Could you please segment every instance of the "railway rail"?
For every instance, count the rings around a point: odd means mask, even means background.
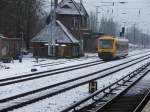
[[[34,73],[23,75],[12,77],[7,78],[3,79],[0,79],[0,86],[3,86],[17,83],[31,80],[40,78],[49,76],[54,75],[61,73],[67,72],[70,71],[79,69],[88,67],[93,66],[100,64],[105,63],[104,61],[92,61],[94,62],[82,63],[84,64],[69,66],[65,67],[51,70],[40,72]]]
[[[71,59],[60,61],[47,63],[41,64],[32,65],[36,67],[37,66],[45,67],[50,66],[58,65],[63,64],[74,61],[85,61],[85,59],[89,59],[90,57],[90,59],[95,58],[98,56],[90,56],[87,58],[85,58],[81,59],[83,58],[79,59],[75,59],[69,60]]]
[[[42,88],[28,92],[19,94],[17,95],[2,99],[0,99],[0,111],[3,112],[4,112],[18,108],[19,108],[28,104],[30,104],[46,98],[51,97],[53,96],[72,89],[86,84],[93,80],[101,79],[102,78],[111,75],[111,74],[119,71],[125,68],[127,68],[145,60],[149,58],[149,55],[144,56],[146,57],[140,57],[136,59],[132,60],[128,61],[130,62],[125,62],[121,64],[119,64],[110,68],[104,69],[106,70],[102,70],[89,74],[88,74],[85,76],[83,76],[73,79],[62,82]]]
[[[141,104],[137,99],[141,99],[141,95],[139,96],[133,97],[133,99],[130,98],[132,97],[122,97],[122,99],[121,99],[120,95],[124,94],[127,90],[128,90],[142,78],[149,73],[150,69],[150,63],[146,63],[148,64],[144,65],[126,76],[118,80],[110,85],[106,87],[101,90],[99,90],[92,94],[88,97],[78,102],[63,110],[62,112],[74,111],[75,112],[141,112],[138,110],[141,110],[143,106],[143,102],[144,103],[148,101],[142,100]],[[88,101],[91,100],[91,103],[87,105],[85,105],[81,107],[79,107],[82,103],[82,105]],[[135,100],[136,97],[136,100],[131,105],[131,100]],[[148,93],[145,98],[146,99],[150,94],[150,93]],[[139,105],[138,106],[135,106],[136,103],[136,105],[139,103]],[[122,101],[122,105],[120,102]],[[117,98],[118,102],[116,100]],[[137,107],[136,109],[134,108]]]
[[[115,98],[111,100],[108,104],[103,107],[104,108],[99,109],[100,112],[115,112],[113,111],[118,112],[141,112],[141,111],[145,105],[148,100],[147,98],[150,96],[149,89],[150,91],[150,86],[149,88],[150,83],[148,79],[149,79],[149,71],[148,74],[147,73],[145,77],[144,77],[138,82],[134,85],[125,91],[123,92]],[[140,90],[140,92],[139,92],[135,90]],[[133,92],[136,91],[136,93]]]
[[[67,60],[66,62],[66,60],[64,61],[53,62],[49,63],[42,64],[32,65],[36,67],[37,66],[45,67],[50,66],[60,65],[63,64],[68,63],[68,62],[77,60],[78,61],[84,61],[85,59],[94,58],[98,56],[89,56],[88,58],[80,59]],[[129,57],[141,54],[141,53],[145,53],[143,51],[142,52],[134,54],[127,56]],[[101,61],[103,60],[98,60]]]
[[[0,86],[4,86],[17,83],[23,82],[36,79],[45,77],[54,75],[58,74],[57,75],[61,73],[68,72],[70,71],[79,69],[88,67],[97,65],[102,64],[107,62],[101,61],[94,61],[92,62],[84,63],[79,65],[67,66],[67,67],[55,69],[41,72],[34,73],[23,75],[13,77],[2,79],[0,79]],[[136,59],[134,59],[130,61],[136,60]],[[142,58],[140,57],[138,58],[137,59],[138,59]],[[129,61],[125,62],[125,63],[129,63],[127,62]],[[145,55],[147,56],[150,54]]]
[[[139,104],[134,110],[133,112],[141,112],[150,99],[150,90],[145,96],[141,102]]]

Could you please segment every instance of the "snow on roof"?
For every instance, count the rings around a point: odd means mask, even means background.
[[[59,21],[56,22],[59,24],[59,25],[70,39],[72,42],[73,43],[78,43],[78,40],[70,33],[72,32],[69,32],[67,28]]]
[[[0,38],[5,38],[7,38],[3,36],[5,35],[1,34],[0,33]]]
[[[0,38],[7,38],[5,37],[0,35]]]
[[[59,4],[57,8],[56,9],[56,13],[59,14],[75,15],[82,15],[83,16],[88,15],[88,14],[83,5],[83,4],[75,2],[71,0],[62,0]]]
[[[9,40],[22,40],[19,38],[9,38],[4,36],[0,34],[0,38],[2,39]]]
[[[48,43],[49,40],[53,40],[57,42],[58,43],[79,43],[79,42],[71,33],[61,22],[57,20],[55,26],[54,23],[52,23],[48,25],[37,34],[31,41],[32,42],[41,42]],[[52,39],[51,36],[51,34],[52,35]],[[52,30],[52,34],[51,33]]]
[[[0,34],[0,36],[3,36],[3,34]]]

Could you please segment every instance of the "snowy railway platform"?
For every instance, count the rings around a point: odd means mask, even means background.
[[[33,80],[21,83],[17,83],[12,85],[5,86],[0,87],[0,96],[1,94],[0,100],[12,96],[25,92],[26,92],[43,87],[47,85],[51,85],[63,81],[76,78],[80,76],[84,76],[85,74],[94,72],[98,69],[101,69],[108,68],[119,63],[120,63],[121,60],[126,60],[128,59],[120,59],[120,60],[116,60],[114,61],[101,64],[92,66],[78,70],[73,70],[69,72],[63,73],[56,75],[48,77],[42,78],[37,79],[33,81]],[[39,71],[36,72],[46,71],[47,70],[51,70],[64,67],[78,65],[85,63],[90,63],[90,62],[100,60],[96,55],[92,56],[88,54],[88,56],[77,59],[61,59],[57,60],[45,59],[39,59],[39,60],[38,64],[35,59],[29,56],[30,57],[24,57],[23,62],[21,63],[17,60],[12,63],[6,64],[4,65],[10,67],[10,69],[0,69],[1,74],[0,79],[8,78],[10,77],[22,75],[32,73],[30,69],[35,68]],[[13,110],[13,112],[21,112],[19,111],[26,112],[54,112],[58,112],[72,104],[89,95],[88,90],[88,84],[82,86],[65,92],[61,94],[56,95],[50,98],[47,98],[29,105],[23,107],[18,109]],[[120,73],[119,72],[114,75],[115,76],[110,76],[106,78],[101,79],[98,83],[98,89],[102,88],[112,82],[117,80],[120,77],[121,79],[121,75],[119,76],[119,74],[124,74],[122,73],[130,72],[138,67],[142,64],[142,65],[147,62],[145,60],[143,63],[137,64],[133,67],[130,67],[130,69],[126,69],[124,70]],[[141,53],[141,51],[134,51],[129,54],[129,56],[132,55],[136,55]],[[146,60],[149,61],[149,59]],[[149,51],[148,49],[147,52]]]

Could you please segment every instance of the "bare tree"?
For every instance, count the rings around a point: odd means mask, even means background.
[[[100,33],[101,32],[105,34],[116,36],[117,35],[119,31],[118,30],[118,24],[112,19],[114,18],[110,18],[108,19],[104,17],[101,19],[100,29]]]
[[[89,21],[88,25],[89,29],[93,32],[96,32],[97,28],[96,17],[96,13],[93,13],[91,10],[89,17]]]
[[[125,36],[126,37],[128,38],[130,43],[137,45],[137,46],[142,48],[146,48],[150,47],[150,35],[142,32],[142,31],[133,25],[132,27],[128,28],[128,31]]]
[[[43,11],[43,6],[45,2],[45,0],[1,0],[0,3],[0,33],[1,33],[9,37],[16,37],[20,38],[22,35],[22,33],[28,50],[29,48],[30,39],[42,28],[38,26],[37,25],[42,17],[40,16],[44,14]]]

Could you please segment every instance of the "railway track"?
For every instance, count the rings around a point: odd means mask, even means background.
[[[149,88],[150,83],[148,79],[147,81],[148,77],[147,76],[147,79],[145,75],[146,80],[144,78],[142,79],[131,87],[127,88],[127,90],[121,93],[116,97],[113,99],[106,105],[98,110],[98,112],[100,111],[101,112],[142,112],[140,111],[144,108],[144,104],[145,106],[146,102],[148,102],[146,98],[148,98],[150,95],[150,91],[149,93],[150,87]],[[133,91],[135,91],[138,93],[133,93]],[[140,90],[140,92],[136,91],[139,90]],[[149,68],[150,70],[150,65]],[[148,74],[144,74],[146,75]]]
[[[2,79],[0,79],[0,86],[4,86],[17,83],[23,82],[36,79],[50,76],[62,73],[67,72],[74,70],[80,69],[88,67],[97,65],[102,64],[107,62],[101,61],[94,61],[92,62],[84,63],[79,65],[75,65],[62,68],[55,69],[41,72],[34,73],[23,75],[13,77]],[[138,59],[142,58],[140,57],[138,58],[136,59]],[[148,53],[147,57],[149,55]]]
[[[89,56],[88,58],[84,57],[86,58],[77,59],[79,58],[71,60],[69,60],[61,61],[48,63],[42,64],[32,65],[36,67],[37,66],[45,67],[50,66],[52,66],[64,64],[69,62],[76,61],[76,60],[79,61],[84,61],[85,59],[94,58],[98,56]],[[127,56],[129,57],[141,54],[141,53],[145,53],[143,51],[142,52],[130,55],[131,56]],[[98,60],[101,61],[103,60]]]
[[[98,56],[91,56],[87,58],[85,57],[86,58],[77,59],[79,58],[75,59],[69,60],[71,59],[61,61],[48,63],[40,64],[32,65],[36,67],[37,66],[45,67],[50,66],[59,65],[64,64],[69,62],[78,61],[85,61],[85,59],[89,59],[90,57],[90,59],[95,58]],[[101,59],[100,61],[102,61]]]
[[[55,69],[41,72],[34,73],[23,75],[13,77],[2,79],[0,79],[0,86],[3,86],[17,83],[31,80],[40,78],[54,75],[61,73],[68,72],[70,71],[84,68],[97,65],[99,64],[106,63],[103,61],[95,61],[91,62],[85,63],[79,65],[75,65],[62,68]]]
[[[139,104],[134,110],[133,112],[139,112],[143,111],[144,107],[145,109],[145,104],[146,106],[150,99],[150,89],[149,92],[148,91],[143,99]]]
[[[108,86],[92,94],[88,97],[78,102],[63,110],[62,112],[74,111],[77,112],[141,112],[138,110],[141,110],[143,106],[143,101],[144,103],[147,101],[143,100],[144,96],[148,97],[150,94],[149,90],[145,90],[145,92],[144,93],[140,93],[137,95],[133,95],[132,97],[131,92],[133,91],[135,91],[140,88],[141,86],[143,91],[143,88],[141,84],[141,83],[135,87],[135,85],[137,82],[150,72],[150,63],[146,63],[148,64],[144,65],[126,76],[120,79]],[[91,103],[83,106],[79,108],[80,105],[85,103],[90,100],[91,100]],[[149,85],[150,83],[148,80],[147,82],[147,86],[145,87],[150,89]],[[134,87],[132,87],[133,85]],[[145,81],[144,82],[145,84]]]
[[[146,57],[140,57],[136,59],[132,60],[131,60],[128,62],[122,63],[108,69],[103,70],[95,72],[95,73],[88,74],[84,76],[83,76],[73,79],[62,82],[52,85],[48,86],[35,90],[29,92],[23,93],[17,95],[2,99],[0,99],[0,111],[3,112],[4,112],[18,108],[19,108],[28,104],[30,104],[46,98],[51,97],[53,96],[72,89],[86,84],[93,80],[101,79],[102,78],[111,75],[111,74],[119,71],[125,68],[127,68],[145,60],[149,58],[149,55],[144,56]]]

